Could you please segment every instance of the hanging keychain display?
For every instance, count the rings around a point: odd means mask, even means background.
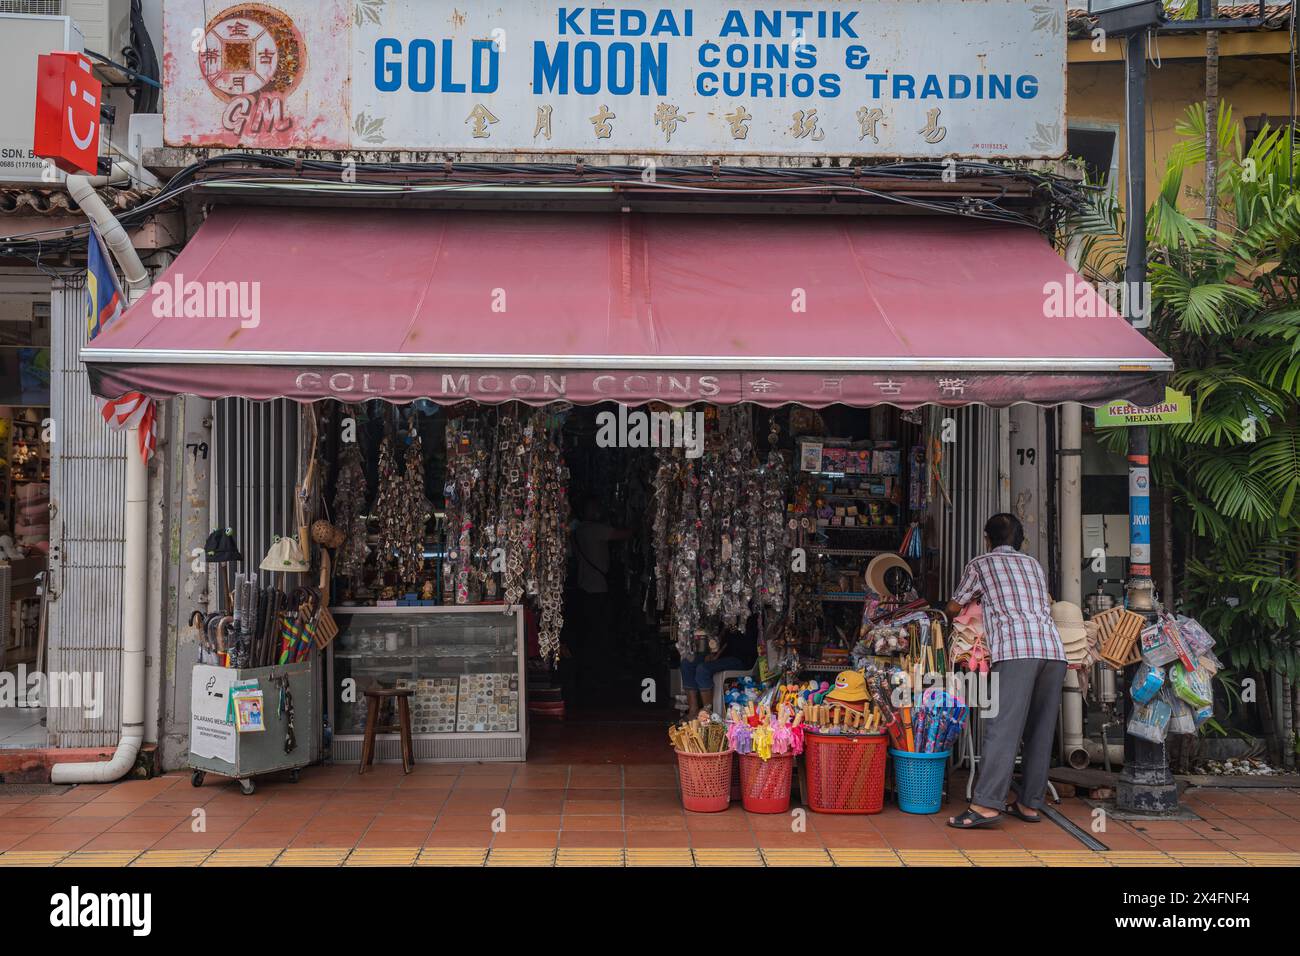
[[[774,416],[770,421],[767,456],[760,462],[753,440],[753,410],[747,407],[710,409],[705,451],[699,459],[689,459],[678,449],[659,449],[655,474],[652,534],[654,544],[656,592],[660,611],[670,604],[676,625],[678,651],[687,657],[695,655],[695,634],[709,621],[720,621],[725,627],[744,631],[750,615],[783,610],[789,545],[785,520],[785,489],[789,469],[778,447],[779,430]]]
[[[558,438],[565,412],[512,406],[495,412],[493,418],[455,418],[447,427],[446,548],[454,575],[455,602],[460,605],[502,597],[507,605],[519,604],[524,595],[537,597],[540,610],[538,637],[541,656],[551,664],[558,660],[560,635],[563,625],[563,594],[567,570],[566,549],[570,510],[568,498],[569,475]]]

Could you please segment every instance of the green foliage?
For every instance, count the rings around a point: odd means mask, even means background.
[[[1218,639],[1217,653],[1232,665],[1230,673],[1278,671],[1292,679],[1300,675],[1300,499],[1300,193],[1294,188],[1300,169],[1287,129],[1263,131],[1243,154],[1239,126],[1226,102],[1219,110],[1219,224],[1213,229],[1184,209],[1189,175],[1199,170],[1206,158],[1204,103],[1190,107],[1176,128],[1181,138],[1170,151],[1159,192],[1147,214],[1152,312],[1149,337],[1176,361],[1171,384],[1193,397],[1193,422],[1151,429],[1153,480],[1174,495],[1176,531],[1187,555],[1179,609],[1195,617]],[[1122,219],[1111,197],[1100,197],[1093,208],[1070,223],[1071,240],[1085,256],[1085,274],[1102,280],[1118,278],[1123,266]],[[1123,450],[1126,430],[1116,429],[1102,436],[1109,448]]]

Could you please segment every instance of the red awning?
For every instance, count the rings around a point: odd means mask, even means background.
[[[146,296],[82,351],[97,395],[114,398],[129,390],[172,396],[364,400],[640,402],[645,400],[868,405],[966,404],[1156,402],[1171,362],[1111,310],[1032,229],[948,218],[474,212],[219,206]],[[1066,304],[1079,318],[1049,317],[1048,301]]]

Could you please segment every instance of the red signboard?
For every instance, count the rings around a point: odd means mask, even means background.
[[[100,108],[102,85],[93,75],[89,60],[76,52],[55,52],[39,56],[34,137],[35,156],[49,159],[60,169],[68,173],[97,173],[100,131]]]

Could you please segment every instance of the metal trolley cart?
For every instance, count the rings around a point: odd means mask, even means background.
[[[256,668],[232,669],[206,665],[193,666],[190,756],[188,766],[193,770],[192,785],[201,786],[208,771],[236,779],[245,795],[255,792],[254,776],[288,770],[296,783],[299,769],[319,760],[316,653],[305,662]],[[233,723],[225,721],[230,687],[256,682],[262,693],[263,731],[238,733]]]

